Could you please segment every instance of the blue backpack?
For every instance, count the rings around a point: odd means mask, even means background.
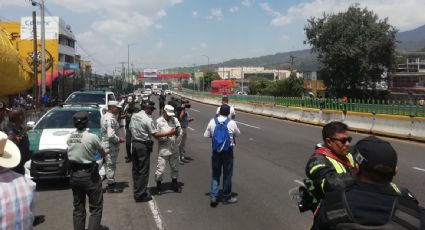
[[[213,151],[219,152],[226,151],[230,148],[231,141],[229,132],[227,126],[231,118],[227,118],[222,124],[218,121],[217,117],[214,117],[215,125],[216,125],[213,133],[212,142],[212,147]]]

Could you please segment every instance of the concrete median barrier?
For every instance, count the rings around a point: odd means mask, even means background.
[[[253,106],[252,113],[259,114],[261,115],[263,111],[263,105],[259,104],[256,104]]]
[[[287,107],[280,106],[276,106],[272,108],[272,111],[271,116],[277,118],[282,119],[286,119],[286,115],[288,110]]]
[[[321,115],[320,110],[316,109],[304,109],[302,115],[300,119],[301,122],[317,125],[321,124]]]
[[[412,117],[412,126],[410,134],[412,139],[421,140],[421,141],[425,141],[425,118],[414,117],[413,119]]]
[[[409,138],[412,127],[412,117],[400,116],[377,114],[376,116],[375,114],[373,125],[371,131],[374,134],[388,135],[389,136],[405,138]]]
[[[273,114],[273,109],[276,108],[272,105],[263,105],[263,109],[262,114],[266,116],[272,116]]]
[[[323,110],[322,110],[321,113],[320,119],[319,123],[323,125],[324,125],[330,122],[335,121],[342,121],[343,119],[343,115],[342,111]]]
[[[249,113],[253,111],[254,106],[253,104],[245,103],[237,103],[236,105],[235,103],[235,108],[238,110],[246,112],[250,112]]]
[[[301,117],[302,117],[303,111],[301,108],[288,107],[288,109],[286,115],[286,119],[293,121],[300,121]]]
[[[344,118],[343,122],[347,124],[351,130],[353,130],[370,133],[373,125],[374,119],[374,115],[369,113],[349,112],[347,112]]]

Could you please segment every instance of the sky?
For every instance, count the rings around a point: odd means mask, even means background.
[[[387,17],[390,24],[402,31],[414,29],[425,24],[425,0],[419,0],[255,0],[45,0],[46,16],[59,16],[71,27],[77,41],[77,52],[83,59],[92,60],[94,72],[109,73],[121,67],[120,62],[127,62],[129,50],[131,64],[135,70],[148,68],[161,69],[176,67],[186,67],[218,63],[232,59],[247,58],[310,48],[302,42],[306,39],[303,29],[310,17],[322,17],[323,13],[336,13],[346,11],[349,6],[356,3],[373,11],[382,19]],[[33,7],[29,0],[0,0],[0,21],[20,21],[21,17],[30,16],[35,9],[40,16],[39,7]]]

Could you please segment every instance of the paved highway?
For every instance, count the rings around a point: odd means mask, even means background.
[[[167,193],[155,196],[153,201],[146,203],[134,203],[132,197],[131,166],[124,162],[124,145],[121,149],[118,166],[118,181],[126,182],[130,185],[121,194],[105,194],[104,215],[102,223],[112,229],[168,229],[172,230],[189,229],[295,229],[308,229],[312,221],[310,213],[299,214],[296,205],[288,198],[288,191],[298,185],[296,181],[302,180],[307,159],[311,154],[315,144],[321,141],[321,127],[301,124],[272,118],[237,112],[236,119],[242,134],[237,140],[235,151],[233,190],[238,195],[239,203],[228,205],[219,204],[216,208],[210,208],[208,195],[211,172],[211,141],[202,136],[208,122],[212,117],[218,107],[192,102],[192,108],[189,112],[196,120],[190,124],[187,151],[194,160],[180,167],[180,181],[184,184],[182,193]],[[35,229],[72,229],[72,195],[65,183],[45,182],[38,185],[39,189],[37,194],[36,215],[46,215],[46,221]],[[387,138],[399,153],[399,173],[396,178],[396,183],[410,189],[417,197],[421,203],[425,203],[424,182],[425,171],[424,144]],[[151,158],[151,172],[154,172],[156,164],[155,150]],[[354,142],[367,135],[352,133]],[[154,186],[153,174],[149,185]],[[164,182],[170,180],[167,174]]]

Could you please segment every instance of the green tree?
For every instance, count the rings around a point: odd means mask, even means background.
[[[366,9],[361,9],[357,3],[349,7],[347,12],[335,14],[324,14],[322,18],[311,18],[304,29],[306,34],[307,40],[304,42],[312,45],[312,50],[318,53],[318,58],[322,65],[319,74],[323,79],[329,93],[333,96],[340,96],[345,95],[357,98],[360,94],[368,89],[374,90],[377,82],[383,81],[382,75],[386,70],[390,70],[394,67],[395,53],[395,35],[397,31],[395,28],[387,23],[387,19],[380,20],[374,12]]]
[[[267,94],[268,90],[266,90],[269,86],[271,83],[268,79],[261,77],[254,77],[250,79],[249,84],[249,88],[250,94],[256,94],[258,93],[263,94]]]
[[[289,78],[283,80],[279,80],[269,85],[265,90],[265,94],[273,96],[295,97],[299,97],[302,95],[303,91],[303,79],[301,78],[297,78],[296,73],[292,72]]]
[[[206,91],[210,89],[211,81],[216,80],[220,80],[221,78],[219,74],[215,71],[207,70],[203,72],[203,77],[200,77],[199,79],[199,83],[201,90],[202,88],[202,81],[204,84],[204,88]]]

